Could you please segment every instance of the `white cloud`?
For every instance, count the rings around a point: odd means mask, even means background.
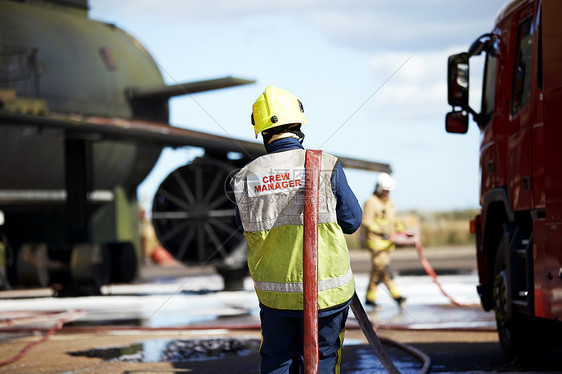
[[[162,0],[157,2],[152,0],[91,0],[91,11],[108,14],[114,14],[116,20],[126,17],[154,18],[171,22],[181,21],[188,23],[196,21],[226,22],[244,20],[252,23],[252,18],[271,19],[271,27],[283,27],[277,20],[285,16],[314,25],[331,41],[354,48],[391,50],[396,49],[426,50],[439,48],[459,40],[471,40],[475,29],[482,33],[491,30],[493,16],[505,0],[474,0],[470,2],[455,0],[403,0],[399,1],[373,0],[324,1],[320,0],[292,0],[276,1],[244,0],[234,2],[225,0],[210,0],[205,2],[185,0]]]
[[[166,19],[173,21],[182,20],[186,22],[191,22],[195,20],[221,20],[238,18],[257,15],[275,15],[281,12],[297,12],[303,14],[308,9],[323,6],[322,0],[291,0],[267,2],[255,0],[241,0],[236,2],[225,0],[208,0],[204,2],[189,0],[122,0],[118,1],[110,0],[92,0],[91,9],[97,12],[112,13],[119,17],[119,14],[126,14],[130,16],[147,16]]]
[[[418,52],[414,54],[410,52],[389,52],[376,55],[371,58],[371,67],[378,81],[382,83],[389,77],[394,74],[381,90],[381,94],[375,101],[376,110],[394,118],[402,118],[407,121],[411,116],[419,120],[421,115],[425,117],[434,116],[441,117],[447,104],[447,89],[446,84],[447,56],[463,51],[466,47],[459,46],[437,51]]]

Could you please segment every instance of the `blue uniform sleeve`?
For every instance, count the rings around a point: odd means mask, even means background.
[[[337,217],[337,221],[345,234],[352,234],[360,227],[362,219],[362,210],[355,195],[348,184],[344,171],[340,163],[338,162],[332,178],[332,187],[337,200],[336,209]]]

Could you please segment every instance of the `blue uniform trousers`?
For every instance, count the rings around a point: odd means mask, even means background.
[[[262,331],[262,341],[260,349],[261,363],[261,374],[297,374],[303,372],[303,321],[302,312],[297,316],[288,316],[263,308],[260,312]],[[344,337],[344,330],[349,308],[347,305],[343,310],[319,318],[319,374],[327,373],[334,374],[340,373],[341,353]]]

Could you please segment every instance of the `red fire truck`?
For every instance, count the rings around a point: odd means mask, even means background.
[[[446,115],[446,131],[450,133],[467,133],[469,113],[481,131],[480,161],[481,177],[480,212],[471,223],[471,228],[476,235],[479,282],[477,288],[484,310],[495,310],[498,332],[503,351],[509,359],[529,358],[562,341],[562,204],[562,21],[562,0],[511,0],[499,11],[492,31],[479,37],[466,52],[450,56],[448,60],[448,100],[453,110]],[[484,63],[481,107],[479,113],[469,105],[469,61],[471,57],[484,54]]]

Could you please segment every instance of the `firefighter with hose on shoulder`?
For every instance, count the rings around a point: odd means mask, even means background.
[[[247,240],[247,261],[259,301],[262,336],[262,343],[260,347],[261,373],[296,373],[303,368],[303,240],[304,180],[305,151],[302,145],[304,137],[300,126],[306,124],[302,103],[292,93],[269,85],[254,103],[251,118],[256,138],[261,132],[267,153],[249,163],[236,174],[232,182],[236,202],[237,218]],[[361,207],[348,184],[341,165],[336,157],[323,152],[319,186],[318,261],[318,293],[319,373],[339,373],[345,324],[351,300],[355,290],[355,283],[350,264],[350,257],[344,235],[353,233],[360,227],[362,216]]]
[[[372,266],[370,278],[366,296],[366,305],[377,306],[376,300],[378,287],[381,282],[385,284],[390,294],[400,307],[407,299],[401,295],[400,291],[393,278],[392,270],[390,268],[390,252],[395,249],[395,245],[392,240],[393,235],[402,230],[402,226],[397,216],[393,202],[389,193],[395,189],[395,181],[388,173],[380,173],[377,178],[377,181],[374,193],[366,202],[364,206],[362,224],[366,234],[366,246],[371,250],[372,258]]]

